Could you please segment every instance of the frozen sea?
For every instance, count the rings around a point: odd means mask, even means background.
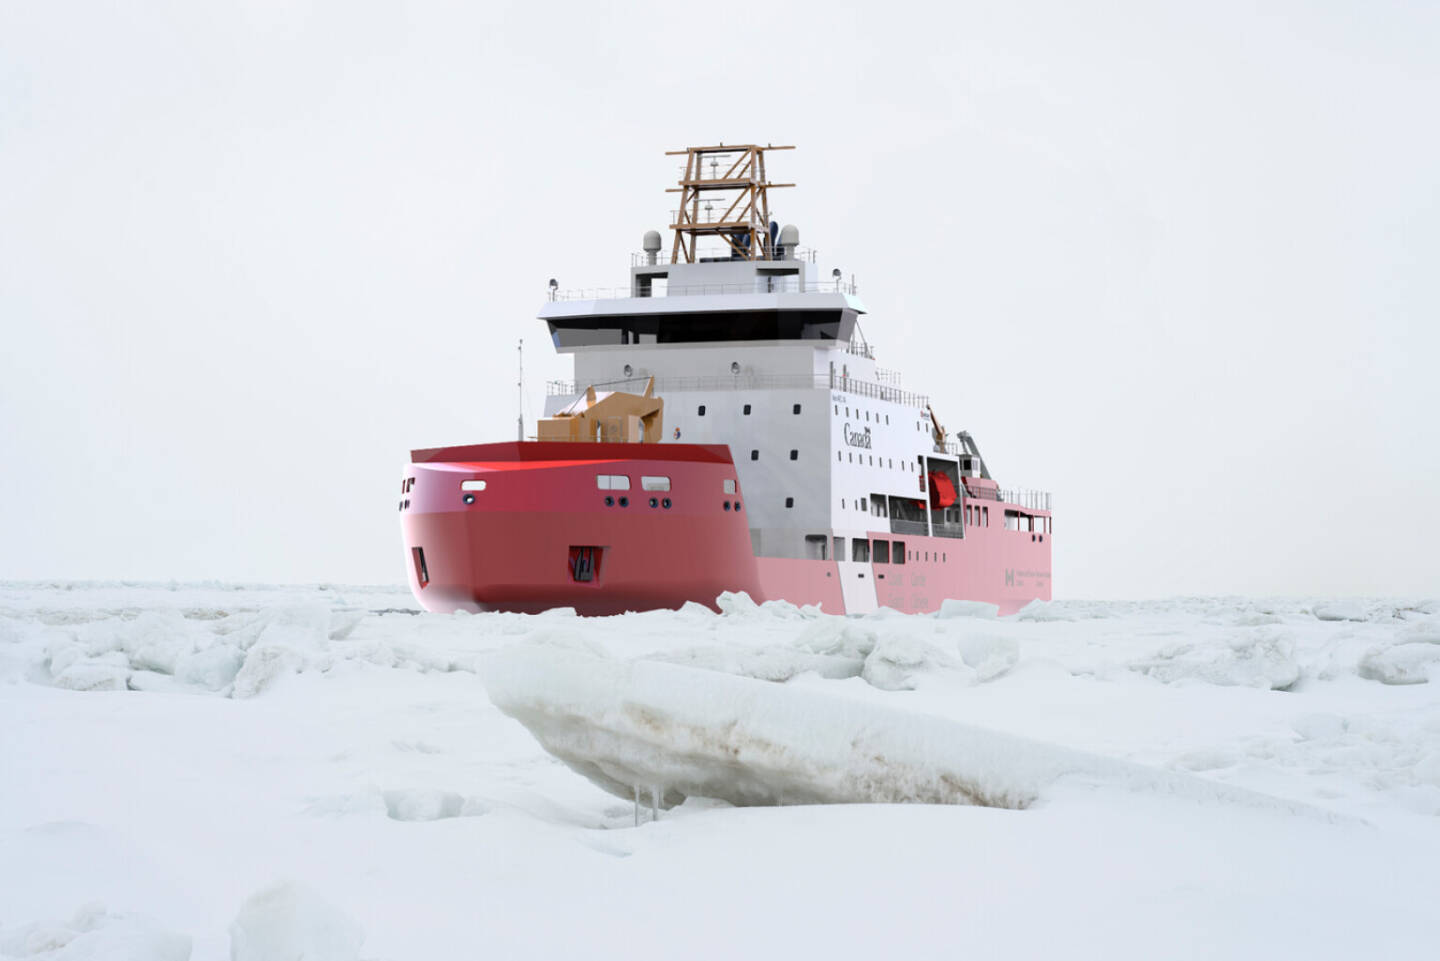
[[[1201,599],[1036,604],[1009,618],[961,604],[938,616],[833,617],[814,610],[728,597],[720,615],[701,608],[585,620],[563,610],[537,616],[418,613],[408,591],[381,587],[0,583],[0,957],[73,959],[798,958],[1432,958],[1440,949],[1440,605],[1424,599]],[[692,739],[764,722],[773,749],[825,790],[895,795],[883,776],[846,781],[835,718],[890,738],[916,771],[904,742],[962,730],[1007,746],[972,771],[982,798],[1008,798],[1009,775],[1042,757],[1081,755],[1148,775],[1046,781],[1015,805],[849,803],[740,806],[688,793],[655,820],[554,756],[490,698],[566,715],[586,679],[592,699],[682,696]],[[690,771],[664,723],[625,760],[637,770]],[[581,729],[611,709],[597,700]]]

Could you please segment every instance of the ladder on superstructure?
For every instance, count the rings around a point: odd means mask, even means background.
[[[668,188],[666,192],[682,194],[670,228],[674,233],[672,263],[695,263],[699,254],[698,245],[701,237],[719,237],[729,248],[729,259],[752,260],[773,260],[773,241],[767,190],[795,186],[767,182],[765,167],[765,153],[770,150],[791,150],[794,146],[722,145],[667,151],[667,156],[686,156],[685,170],[676,188]],[[717,218],[716,207],[722,208]]]

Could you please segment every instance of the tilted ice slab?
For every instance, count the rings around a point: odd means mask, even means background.
[[[625,798],[658,789],[667,808],[693,796],[723,799],[737,805],[891,802],[966,804],[1021,809],[1033,804],[1062,781],[1114,785],[1131,790],[1330,817],[1307,806],[1178,773],[1153,769],[928,715],[916,714],[803,688],[652,661],[623,661],[558,647],[516,647],[498,653],[488,661],[484,681],[494,705],[526,726],[546,750],[605,790]]]

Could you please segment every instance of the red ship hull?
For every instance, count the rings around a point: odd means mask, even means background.
[[[988,601],[1009,614],[1035,598],[1050,598],[1050,540],[1048,511],[1041,530],[1014,530],[999,526],[1002,505],[992,500],[997,526],[970,528],[963,539],[871,532],[871,542],[890,541],[892,559],[882,563],[754,556],[744,499],[728,447],[722,445],[511,442],[414,451],[400,506],[411,588],[428,611],[507,611],[531,613],[565,606],[587,616],[676,607],[692,601],[713,608],[723,591],[744,591],[757,601],[782,599],[834,613],[857,612],[881,606],[907,612],[934,611],[946,597]],[[597,487],[597,475],[625,475],[632,486],[622,491]],[[643,490],[645,477],[667,480],[669,490]]]
[[[531,613],[567,606],[589,616],[680,606],[691,600],[713,607],[717,596],[726,589],[760,594],[756,561],[752,551],[742,495],[724,494],[724,482],[737,476],[727,446],[514,442],[414,452],[401,512],[412,590],[429,611],[511,611]],[[608,470],[634,478],[631,490],[598,490],[595,476]],[[667,477],[670,490],[643,491],[642,476]],[[461,486],[465,480],[486,482],[467,505]]]

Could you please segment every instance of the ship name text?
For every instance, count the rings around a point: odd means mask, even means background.
[[[871,449],[871,432],[869,427],[865,427],[863,431],[853,431],[848,421],[844,426],[844,438],[847,445],[867,449]]]

